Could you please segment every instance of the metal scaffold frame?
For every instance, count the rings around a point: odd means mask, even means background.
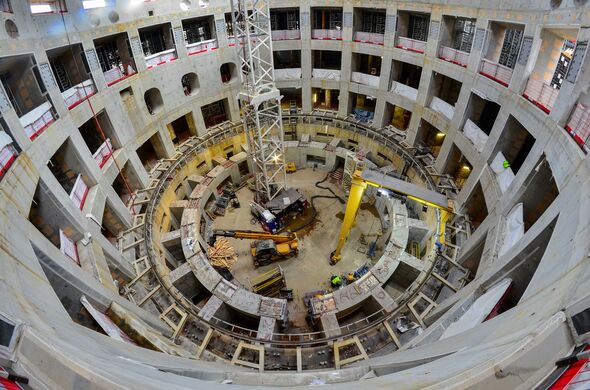
[[[283,129],[279,90],[275,87],[269,5],[268,0],[232,0],[232,19],[240,60],[242,86],[239,96],[243,112],[242,117],[245,132],[247,136],[249,152],[252,158],[257,201],[262,202],[271,200],[286,187],[286,179]]]

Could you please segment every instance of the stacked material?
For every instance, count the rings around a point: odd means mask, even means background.
[[[236,254],[235,249],[230,245],[228,240],[221,237],[216,239],[214,245],[208,248],[208,257],[211,265],[215,267],[219,267],[229,269],[237,262],[238,258]]]

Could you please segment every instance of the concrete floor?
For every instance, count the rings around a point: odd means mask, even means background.
[[[343,250],[343,259],[333,267],[329,263],[329,255],[335,248],[345,207],[336,199],[315,199],[315,205],[318,212],[317,220],[312,229],[299,237],[300,251],[298,256],[255,269],[249,252],[251,240],[229,239],[238,254],[239,259],[232,269],[232,273],[238,282],[249,288],[251,279],[278,265],[284,270],[287,287],[294,291],[294,299],[289,304],[289,318],[294,328],[307,328],[305,317],[307,311],[302,298],[305,293],[330,288],[329,278],[333,275],[354,271],[370,259],[363,253],[366,249],[359,241],[361,234],[372,235],[369,239],[376,240],[376,234],[382,234],[382,227],[374,207],[365,204],[357,215],[356,223]],[[242,207],[229,212],[225,216],[216,218],[212,227],[216,229],[239,229],[262,230],[260,225],[251,223],[251,216],[248,205],[254,195],[246,188],[242,188],[237,195]],[[314,195],[332,195],[327,191],[314,186],[315,182],[324,179],[328,172],[319,170],[305,169],[287,176],[287,185],[299,189],[308,200]],[[339,185],[329,179],[321,185],[329,187],[345,200],[346,196]]]

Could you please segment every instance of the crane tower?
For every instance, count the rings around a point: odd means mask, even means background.
[[[249,152],[252,157],[257,202],[267,202],[276,197],[286,186],[286,180],[283,130],[279,90],[275,87],[269,5],[268,0],[232,0],[232,22],[240,59],[241,75],[241,89],[239,95],[240,104],[243,111],[242,118],[245,132],[247,136]]]

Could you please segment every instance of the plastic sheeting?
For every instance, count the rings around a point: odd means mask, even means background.
[[[135,345],[137,344],[117,326],[108,316],[103,313],[99,311],[89,302],[85,296],[82,296],[80,300],[82,304],[105,332],[111,337],[120,341]]]
[[[503,194],[506,191],[512,182],[515,176],[511,168],[510,167],[506,168],[503,167],[503,162],[506,160],[502,152],[498,152],[498,153],[490,165],[491,169],[496,173],[497,181]]]
[[[375,87],[379,87],[379,83],[380,77],[359,72],[352,72],[352,81],[358,83],[366,85]]]
[[[474,145],[476,149],[481,153],[488,139],[488,135],[484,132],[473,122],[468,118],[464,126],[463,131],[465,135]]]
[[[418,90],[404,84],[394,82],[394,84],[391,91],[407,98],[415,101],[417,97]]]
[[[517,203],[511,210],[507,216],[506,221],[506,226],[504,234],[504,241],[499,253],[500,256],[507,252],[511,248],[524,236],[523,206],[523,203]]]
[[[449,325],[440,338],[441,340],[461,333],[473,328],[484,321],[500,300],[504,295],[512,283],[512,279],[506,278],[486,291],[486,292],[476,299],[466,312],[457,320]]]
[[[296,80],[301,79],[302,73],[302,72],[301,68],[287,68],[285,69],[275,69],[274,71],[276,80]]]
[[[315,78],[327,79],[329,80],[340,81],[340,78],[341,74],[340,70],[324,69],[313,69],[312,72],[312,77]]]
[[[5,132],[1,130],[0,131],[0,150],[2,150],[5,146],[10,145],[13,143],[12,138]]]
[[[19,120],[22,126],[25,127],[34,122],[43,116],[46,112],[50,110],[52,106],[49,102],[50,101],[46,101],[40,105],[26,114],[20,117]]]
[[[437,112],[441,113],[443,115],[450,120],[453,117],[454,113],[454,106],[451,105],[441,99],[437,97],[433,97],[430,106],[430,108]]]

